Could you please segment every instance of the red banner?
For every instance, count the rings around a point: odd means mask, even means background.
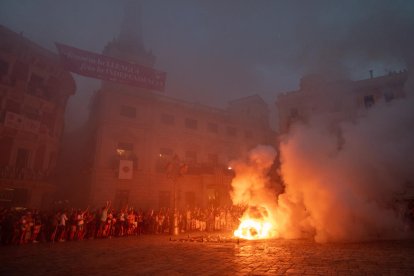
[[[99,79],[117,82],[154,90],[164,91],[166,79],[166,73],[162,72],[140,65],[124,61],[110,57],[82,50],[62,44],[55,43],[61,57],[62,62],[67,70],[82,75]]]

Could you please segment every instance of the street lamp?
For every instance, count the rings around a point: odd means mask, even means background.
[[[184,163],[180,162],[180,161],[179,157],[175,154],[170,162],[167,164],[166,169],[167,177],[172,180],[173,190],[173,209],[170,215],[170,219],[173,223],[171,228],[170,226],[170,234],[177,235],[179,234],[178,220],[177,207],[177,184],[179,177],[186,173],[188,166]]]

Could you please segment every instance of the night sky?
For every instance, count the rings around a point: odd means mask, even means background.
[[[157,56],[155,68],[167,72],[167,82],[165,94],[172,97],[224,108],[228,100],[259,93],[273,109],[278,93],[297,89],[302,76],[309,73],[325,74],[329,79],[360,79],[369,77],[368,70],[373,69],[376,76],[412,67],[414,52],[414,1],[382,1],[378,0],[352,1],[259,1],[227,0],[220,1],[170,0],[144,0],[142,4],[142,27],[145,46]],[[93,52],[101,52],[106,44],[119,34],[125,1],[107,0],[0,0],[0,24],[20,33],[44,47],[56,52],[55,41]],[[72,129],[86,120],[89,97],[99,86],[100,81],[75,75],[78,90],[70,100],[67,112],[67,128]]]

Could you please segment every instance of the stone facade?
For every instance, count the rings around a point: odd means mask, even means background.
[[[251,149],[259,144],[275,144],[275,137],[268,124],[267,106],[259,96],[252,96],[229,103],[229,107],[223,110],[190,103],[147,92],[140,93],[139,89],[127,88],[114,90],[103,87],[96,96],[96,101],[91,122],[95,131],[92,178],[91,179],[91,203],[96,206],[110,199],[119,207],[127,203],[135,206],[148,207],[172,207],[174,190],[176,191],[177,205],[204,206],[208,204],[230,204],[228,195],[229,187],[232,176],[226,165],[230,160],[242,157]],[[122,160],[132,160],[132,176],[128,179],[121,179],[120,172]]]
[[[57,55],[39,46],[20,35],[0,25],[0,205],[5,206],[19,206],[39,208],[47,206],[55,189],[53,178],[57,157],[59,153],[61,140],[64,124],[64,112],[68,98],[75,93],[75,84],[71,75],[62,68]]]
[[[267,104],[257,95],[231,101],[226,109],[219,109],[172,98],[145,89],[107,82],[102,82],[101,88],[97,93],[93,101],[89,129],[93,131],[91,147],[90,203],[94,206],[101,206],[107,200],[112,200],[116,209],[127,205],[145,208],[172,207],[175,201],[177,207],[192,206],[222,205],[230,203],[229,192],[232,173],[227,167],[227,161],[241,157],[258,144],[275,144],[275,136],[269,126]],[[103,54],[149,67],[153,67],[155,63],[155,55],[144,46],[140,30],[139,5],[132,1],[128,2],[120,34],[104,48]]]
[[[340,122],[346,120],[354,121],[358,118],[365,115],[369,108],[374,105],[383,102],[387,103],[396,98],[404,97],[404,85],[407,80],[408,74],[407,70],[399,72],[394,72],[384,76],[355,81],[346,80],[342,81],[330,81],[324,80],[322,76],[318,76],[312,75],[302,78],[299,90],[289,92],[279,95],[276,102],[276,106],[278,114],[278,131],[280,134],[287,133],[294,122],[299,120],[306,121],[312,116],[322,116],[327,119],[333,128]]]

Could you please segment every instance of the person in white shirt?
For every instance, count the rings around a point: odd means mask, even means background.
[[[66,222],[68,219],[67,214],[66,216],[66,211],[63,211],[61,214],[59,224],[59,241],[61,242],[65,241],[66,227]]]

